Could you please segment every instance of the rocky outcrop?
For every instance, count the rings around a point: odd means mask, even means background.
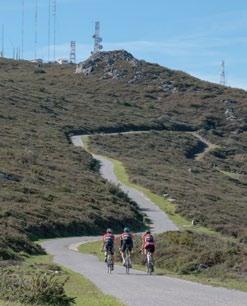
[[[116,79],[120,79],[124,78],[127,74],[129,68],[135,68],[139,66],[139,61],[133,57],[133,55],[124,50],[116,50],[118,51],[100,52],[92,55],[86,60],[82,62],[77,66],[76,73],[81,73],[87,76],[94,73],[101,72],[101,78],[104,79],[109,78]]]

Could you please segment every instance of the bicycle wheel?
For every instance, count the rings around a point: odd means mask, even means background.
[[[126,250],[125,257],[125,262],[126,274],[129,274],[130,268],[130,257],[129,250]]]
[[[147,266],[147,274],[151,275],[153,271],[153,262],[152,255],[149,251],[147,254],[146,262]]]
[[[108,254],[107,257],[107,264],[106,262],[107,266],[107,273],[110,274],[111,274],[111,273],[113,269],[113,263],[111,254]]]

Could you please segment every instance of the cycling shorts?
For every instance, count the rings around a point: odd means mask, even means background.
[[[111,255],[114,255],[114,245],[112,244],[105,244],[104,248],[105,252],[110,252]]]
[[[133,248],[133,242],[124,241],[122,242],[121,251],[123,252],[127,251],[125,250],[127,249],[131,252]]]
[[[151,245],[147,245],[144,247],[146,251],[150,251],[148,252],[153,253],[155,252],[155,245],[151,244],[153,245],[149,244]]]

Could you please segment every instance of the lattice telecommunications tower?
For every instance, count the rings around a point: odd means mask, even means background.
[[[95,24],[95,34],[93,35],[94,41],[94,51],[92,53],[94,54],[100,52],[103,48],[102,44],[101,44],[103,40],[100,36],[100,23],[98,20]]]
[[[225,63],[224,59],[221,63],[221,67],[220,78],[220,84],[224,86],[226,85],[226,80],[225,67]]]
[[[70,62],[71,64],[75,64],[76,62],[76,41],[71,41],[70,48]]]

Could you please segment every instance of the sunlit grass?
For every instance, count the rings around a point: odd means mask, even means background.
[[[68,281],[65,285],[65,290],[68,296],[73,297],[77,297],[74,305],[79,306],[124,306],[118,300],[108,295],[103,294],[94,284],[78,273],[76,273],[68,269],[62,268],[62,272],[66,277],[69,276]],[[53,265],[52,256],[46,255],[42,256],[32,256],[26,260],[27,265],[25,268],[24,272],[28,273],[29,270],[33,269],[33,265]],[[8,302],[0,300],[0,306],[24,306],[24,305],[20,303]],[[25,306],[32,306],[30,305],[25,303]],[[41,306],[40,304],[35,306]]]

